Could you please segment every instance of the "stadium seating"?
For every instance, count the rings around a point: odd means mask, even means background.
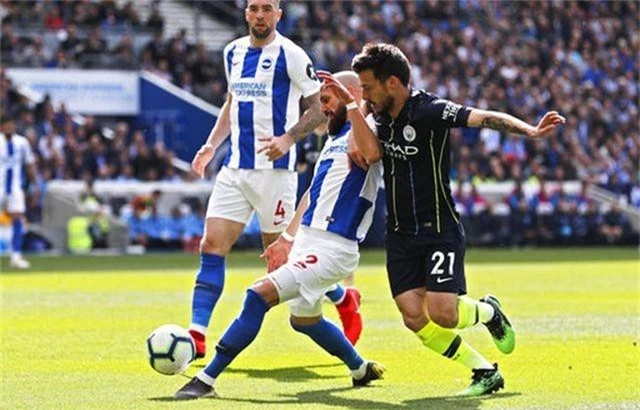
[[[285,13],[278,30],[303,46],[310,54],[318,67],[335,71],[349,68],[350,61],[366,41],[387,41],[401,46],[412,63],[412,84],[462,103],[506,111],[534,123],[546,109],[556,108],[569,119],[557,136],[549,141],[526,142],[488,130],[453,130],[452,179],[467,187],[519,180],[537,188],[545,181],[583,181],[591,186],[604,188],[623,203],[640,209],[638,101],[640,90],[637,80],[638,61],[633,51],[640,48],[638,2],[478,2],[466,0],[447,2],[364,1],[301,2],[285,1]],[[119,1],[81,2],[2,1],[0,7],[2,21],[0,83],[0,114],[16,116],[20,133],[28,137],[38,158],[39,187],[29,187],[31,192],[46,192],[47,183],[54,180],[171,181],[193,181],[191,173],[173,170],[172,153],[159,144],[153,144],[131,118],[97,118],[90,116],[80,122],[61,107],[55,107],[46,99],[35,106],[6,76],[4,67],[29,67],[145,69],[218,106],[223,102],[226,85],[220,50],[196,41],[194,33],[174,30],[168,37],[162,31],[171,15],[162,15],[155,2],[142,2],[149,8],[142,19],[138,3]],[[493,222],[481,215],[507,218],[500,198],[465,210],[479,243],[504,244],[512,230],[530,216],[508,206],[509,220],[501,234],[488,235]],[[589,211],[577,194],[564,197],[562,202],[536,200],[537,192],[526,195],[528,213],[551,215],[552,226],[569,219],[579,232]],[[236,0],[187,7],[212,19],[242,22]],[[301,169],[312,169],[319,144],[300,144]],[[551,243],[563,235],[550,229],[539,228],[535,237],[522,243]],[[28,215],[33,220],[41,219],[42,197],[30,201]],[[113,210],[118,211],[129,198],[110,198]],[[455,197],[461,210],[469,200],[462,194]],[[560,204],[569,210],[570,218],[559,211]],[[600,219],[608,212],[606,208],[597,209]],[[104,132],[104,125],[109,125],[113,133]],[[550,197],[561,193],[546,192]]]

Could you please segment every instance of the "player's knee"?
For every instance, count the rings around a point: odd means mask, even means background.
[[[222,256],[226,255],[229,251],[230,246],[226,246],[215,238],[209,235],[202,236],[200,243],[200,253],[213,254]]]
[[[445,311],[438,311],[434,312],[430,312],[430,319],[435,323],[441,327],[450,329],[455,328],[458,323],[458,316],[456,311],[451,312]]]
[[[408,315],[404,314],[403,317],[404,326],[414,332],[416,332],[423,328],[427,324],[428,320],[424,315]]]
[[[315,325],[321,320],[321,316],[309,317],[303,317],[291,315],[290,318],[290,324],[293,329],[297,331],[302,333],[306,333],[309,327]]]
[[[273,284],[269,279],[265,278],[261,278],[254,283],[246,292],[252,292],[256,294],[260,297],[271,307],[277,305],[279,302],[279,296],[277,290]]]

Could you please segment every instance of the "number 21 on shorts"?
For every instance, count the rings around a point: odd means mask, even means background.
[[[430,273],[432,275],[441,275],[445,274],[445,260],[448,259],[448,274],[453,276],[454,270],[455,256],[455,252],[449,252],[445,255],[442,251],[436,251],[431,255],[431,260],[434,264],[432,269]]]

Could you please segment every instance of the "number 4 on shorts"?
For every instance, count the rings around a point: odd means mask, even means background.
[[[285,221],[286,211],[285,206],[284,208],[282,200],[278,200],[274,214],[274,223],[273,221],[274,226],[280,225],[281,224]]]

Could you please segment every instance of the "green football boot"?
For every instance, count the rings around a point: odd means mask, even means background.
[[[490,304],[493,307],[495,312],[493,318],[485,324],[493,339],[496,346],[502,353],[507,354],[513,352],[516,342],[516,337],[514,329],[501,307],[499,300],[494,295],[487,295],[479,301]]]
[[[494,369],[473,369],[472,382],[470,386],[455,395],[459,397],[472,397],[490,394],[504,388],[504,380],[498,369],[497,364],[494,364]]]

